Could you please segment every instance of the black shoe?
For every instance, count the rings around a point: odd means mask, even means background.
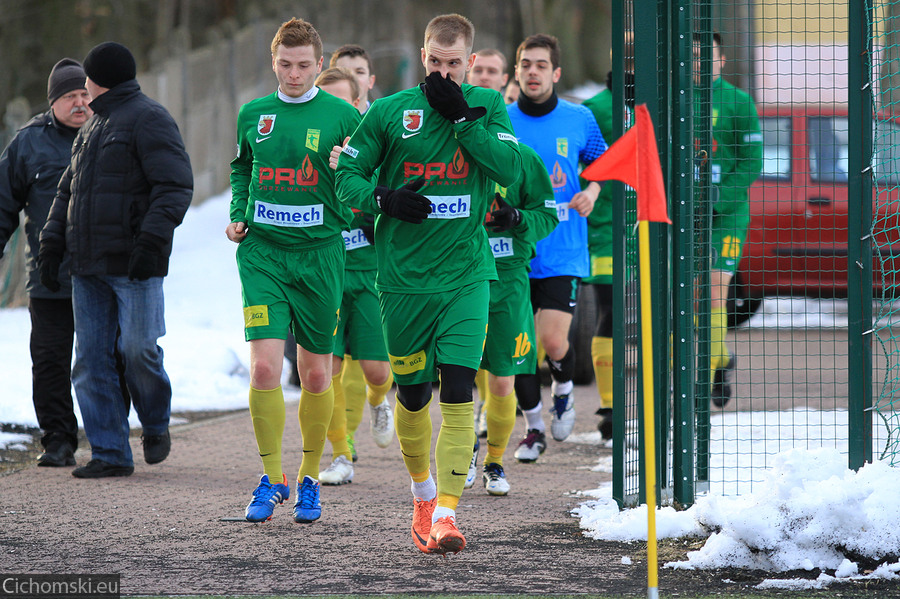
[[[38,466],[45,467],[63,467],[76,465],[74,454],[74,448],[68,441],[52,442],[37,459]]]
[[[733,353],[729,353],[729,362],[716,370],[714,376],[710,398],[713,405],[720,408],[724,407],[730,400],[732,395],[731,384],[733,380],[736,367],[736,357]]]
[[[159,463],[165,460],[169,454],[171,446],[169,431],[167,430],[163,435],[142,435],[142,443],[145,460],[147,464],[154,464]]]
[[[131,475],[134,470],[133,466],[122,466],[116,465],[97,459],[92,459],[84,466],[77,468],[72,471],[73,477],[81,478],[125,477]]]
[[[607,441],[613,438],[613,423],[612,408],[601,408],[597,410],[596,414],[602,417],[601,418],[597,427],[601,435],[603,441]]]

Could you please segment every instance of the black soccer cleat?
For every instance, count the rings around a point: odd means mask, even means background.
[[[734,374],[736,367],[736,355],[730,351],[729,356],[729,362],[715,371],[710,397],[712,404],[717,407],[722,408],[730,401],[732,394],[731,384],[734,378]]]

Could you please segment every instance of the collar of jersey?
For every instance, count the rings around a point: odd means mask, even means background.
[[[308,92],[297,98],[290,97],[284,94],[279,88],[277,91],[277,95],[279,99],[287,103],[299,104],[307,102],[313,99],[317,94],[320,88],[313,86]]]

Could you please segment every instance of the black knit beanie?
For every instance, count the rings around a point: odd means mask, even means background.
[[[115,42],[104,42],[94,47],[86,56],[83,63],[86,74],[93,82],[102,87],[110,89],[121,83],[134,79],[136,75],[136,64],[133,56],[127,47]]]
[[[75,60],[68,58],[64,58],[56,63],[53,67],[48,79],[48,87],[47,91],[49,104],[51,105],[60,97],[74,90],[85,89],[85,80],[86,74],[80,63]]]

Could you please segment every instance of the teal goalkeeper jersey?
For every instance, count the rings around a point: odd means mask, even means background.
[[[290,103],[279,99],[277,92],[250,102],[241,107],[237,122],[237,155],[232,161],[230,222],[247,222],[250,234],[280,247],[303,246],[340,235],[342,230],[347,228],[351,218],[350,209],[338,200],[334,185],[334,172],[329,166],[329,155],[333,147],[342,145],[344,139],[353,132],[360,120],[358,111],[348,103],[319,89],[314,98],[302,103]]]
[[[519,148],[522,155],[523,164],[522,175],[514,184],[505,188],[496,183],[495,190],[511,206],[520,210],[522,217],[520,224],[506,232],[493,232],[488,228],[489,240],[498,271],[523,267],[530,271],[530,262],[535,254],[536,243],[551,233],[558,224],[558,219],[553,187],[544,163],[538,154],[528,146],[520,143]],[[493,203],[490,210],[498,209]]]
[[[377,290],[398,293],[433,293],[455,289],[474,282],[497,279],[494,261],[483,222],[494,195],[494,181],[507,188],[518,179],[522,166],[522,159],[502,98],[497,92],[464,84],[461,89],[469,105],[486,107],[487,114],[476,121],[453,124],[431,108],[421,89],[417,87],[374,101],[340,157],[336,177],[339,196],[354,207],[376,214]],[[372,175],[380,168],[377,185],[396,189],[417,179],[425,179],[425,186],[418,192],[430,199],[433,211],[422,224],[412,224],[383,215],[375,202]]]

